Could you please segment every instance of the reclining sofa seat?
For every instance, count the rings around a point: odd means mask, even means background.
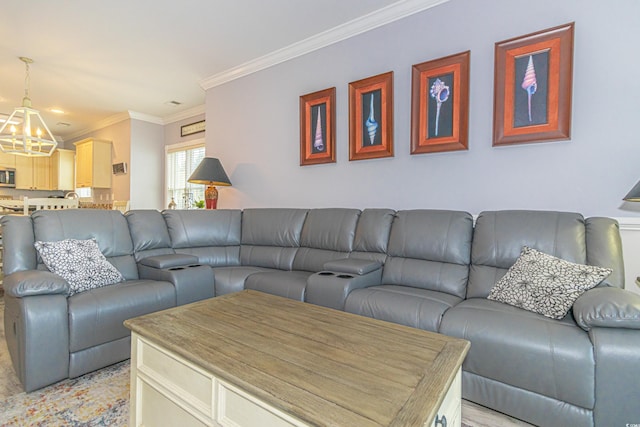
[[[473,223],[473,218],[469,213],[456,211],[434,210],[405,210],[397,212],[391,226],[386,261],[383,269],[381,285],[354,290],[348,295],[345,306],[345,311],[435,332],[439,330],[441,318],[446,311],[463,300],[465,296],[469,269]]]
[[[198,259],[198,263],[210,266],[213,270],[215,288],[214,295],[218,296],[224,294],[241,290],[246,276],[262,270],[258,267],[241,267],[240,262],[240,254],[242,215],[242,210],[220,210],[166,210],[162,212],[171,242],[171,246],[176,253],[192,255]]]
[[[246,278],[245,288],[261,291],[301,301],[305,301],[305,293],[309,276],[324,269],[325,262],[340,259],[346,259],[352,250],[356,227],[360,213],[358,209],[331,208],[327,209],[312,209],[307,211],[295,210],[274,210],[268,209],[246,210],[243,218],[243,229],[242,264],[258,264],[264,266],[277,265],[280,270],[271,270],[252,274]],[[295,249],[288,251],[287,247],[258,252],[255,243],[270,242],[273,246],[288,245],[296,245]],[[268,218],[279,217],[275,223],[275,227],[269,231]],[[244,223],[247,219],[247,229]]]
[[[176,305],[181,305],[215,296],[214,277],[210,267],[199,264],[199,258],[194,255],[176,252],[171,246],[171,239],[163,214],[156,210],[132,210],[125,214],[133,243],[134,257],[137,263],[139,278],[172,282],[175,289],[176,295]]]
[[[4,245],[13,248],[4,254],[5,326],[7,345],[17,374],[26,391],[31,391],[69,377],[76,377],[130,357],[130,331],[122,325],[124,320],[175,306],[176,302],[174,287],[169,282],[139,279],[127,222],[120,211],[92,210],[88,216],[86,210],[40,210],[28,217],[6,216],[2,219]],[[77,239],[96,238],[100,249],[110,263],[116,267],[125,278],[124,282],[69,295],[69,286],[62,278],[49,272],[37,255],[34,245],[34,241],[58,241],[70,238]]]
[[[616,401],[607,411],[606,397],[599,392],[598,377],[606,372],[606,360],[598,354],[598,347],[587,332],[577,325],[570,311],[562,320],[553,320],[541,315],[487,299],[491,289],[517,259],[524,245],[575,263],[612,267],[613,271],[602,286],[623,287],[624,274],[619,233],[615,221],[607,218],[584,218],[577,213],[532,211],[492,211],[481,213],[476,220],[471,257],[471,265],[466,299],[445,312],[439,331],[444,334],[469,340],[472,344],[463,366],[463,398],[534,423],[547,426],[594,426],[594,410],[602,409],[601,417],[626,399],[622,396],[608,397]],[[618,425],[609,420],[601,419],[596,425]],[[613,378],[609,378],[601,384],[609,384]],[[593,407],[602,403],[603,408]]]

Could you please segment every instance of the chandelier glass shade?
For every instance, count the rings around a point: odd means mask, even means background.
[[[6,153],[27,156],[50,156],[57,147],[57,143],[49,129],[37,110],[31,108],[31,101],[29,95],[29,64],[33,62],[30,58],[19,57],[26,64],[25,93],[21,107],[16,107],[13,112],[0,127],[0,150]]]

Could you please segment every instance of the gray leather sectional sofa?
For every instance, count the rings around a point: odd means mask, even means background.
[[[624,271],[618,223],[608,218],[584,218],[576,213],[541,211],[484,211],[475,219],[467,212],[430,210],[340,209],[272,209],[163,211],[143,210],[127,212],[90,210],[38,211],[28,217],[4,217],[2,221],[4,246],[5,330],[14,367],[27,392],[129,358],[129,334],[121,322],[130,317],[244,289],[253,289],[470,340],[472,346],[463,366],[463,398],[541,426],[616,426],[640,422],[640,382],[636,374],[640,361],[640,296],[624,290]],[[609,267],[614,271],[600,285],[582,294],[565,317],[559,321],[486,298],[493,286],[514,263],[525,245],[575,263]],[[103,253],[127,280],[70,296],[67,282],[47,270],[34,249],[34,242],[70,239],[96,239]]]

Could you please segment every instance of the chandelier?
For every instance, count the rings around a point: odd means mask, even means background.
[[[31,100],[29,96],[30,77],[29,72],[29,64],[33,63],[32,59],[24,57],[19,57],[20,60],[25,63],[26,68],[25,87],[25,94],[21,107],[16,107],[13,112],[0,127],[0,149],[2,152],[25,156],[50,156],[57,147],[57,143],[44,121],[37,110],[31,108]]]

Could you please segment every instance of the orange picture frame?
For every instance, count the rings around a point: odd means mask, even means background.
[[[349,83],[349,161],[389,157],[394,156],[393,131],[393,71]]]
[[[411,128],[411,154],[415,154],[468,150],[469,85],[469,76],[470,50],[460,53],[414,65],[412,69]]]
[[[335,122],[336,88],[332,87],[327,89],[300,96],[300,165],[302,166],[336,162],[335,138]]]
[[[495,44],[494,97],[494,113],[493,146],[570,139],[571,122],[573,50],[574,22],[500,42]]]

